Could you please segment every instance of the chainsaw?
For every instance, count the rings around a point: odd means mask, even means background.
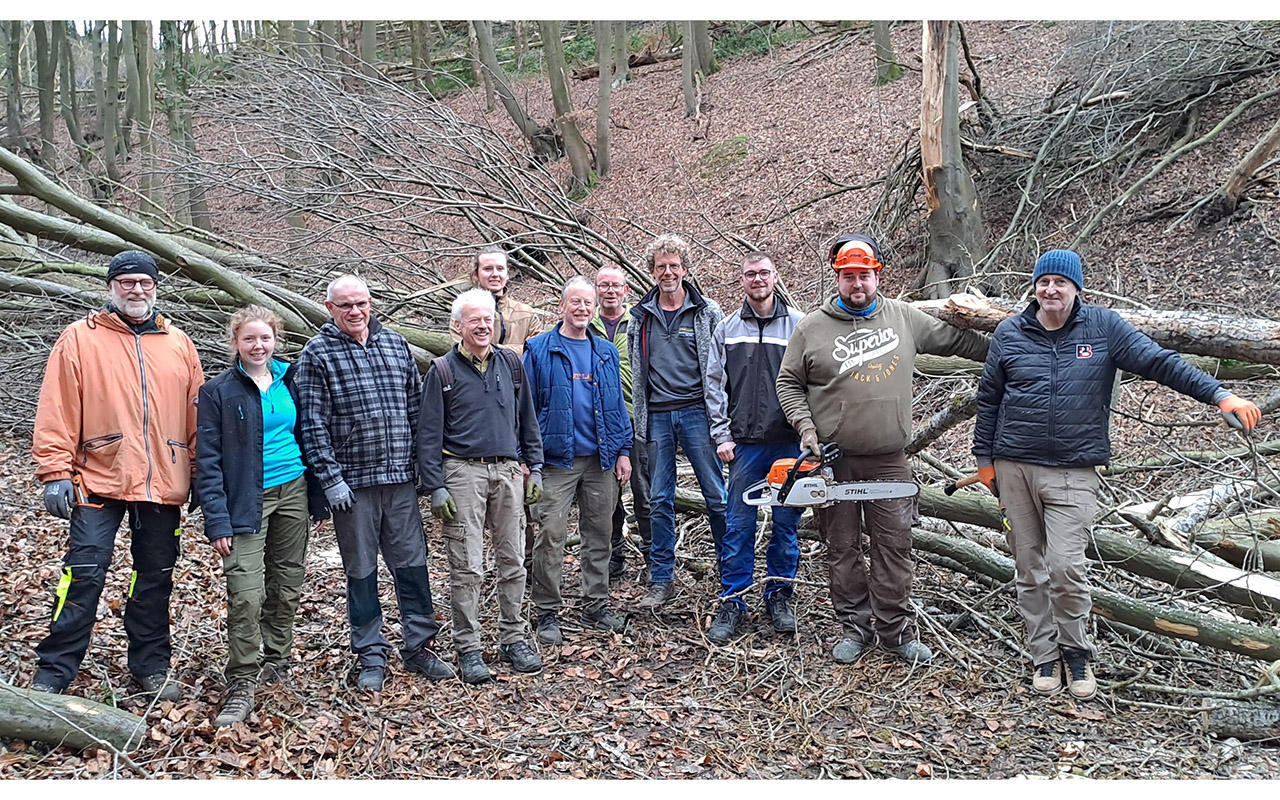
[[[841,457],[841,450],[834,442],[822,445],[822,454],[820,458],[808,453],[800,458],[785,458],[774,461],[767,478],[747,488],[742,495],[743,502],[753,506],[778,505],[793,507],[825,507],[841,501],[868,501],[915,497],[918,493],[917,483],[910,481],[865,481],[836,483],[830,466]]]

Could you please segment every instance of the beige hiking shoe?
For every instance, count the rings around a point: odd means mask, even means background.
[[[237,680],[230,684],[221,710],[215,719],[215,727],[225,727],[247,719],[254,706],[254,686],[247,680]]]
[[[1063,688],[1063,672],[1061,659],[1036,666],[1032,684],[1033,691],[1038,695],[1051,696],[1058,694]]]
[[[1089,700],[1095,696],[1097,687],[1095,677],[1091,666],[1088,660],[1088,652],[1064,648],[1063,657],[1067,667],[1066,679],[1068,683],[1067,687],[1070,695],[1077,700]]]

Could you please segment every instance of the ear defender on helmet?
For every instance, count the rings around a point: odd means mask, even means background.
[[[845,269],[871,269],[879,272],[883,267],[883,258],[877,243],[871,237],[859,234],[847,234],[840,237],[831,245],[828,260],[833,269],[838,272]]]

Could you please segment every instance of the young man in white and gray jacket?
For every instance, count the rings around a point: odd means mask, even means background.
[[[745,489],[766,477],[775,459],[800,456],[799,436],[781,411],[774,386],[788,341],[803,316],[774,293],[778,273],[769,257],[761,252],[751,252],[743,260],[739,278],[745,297],[741,309],[726,316],[714,330],[707,377],[707,395],[712,437],[717,446],[717,456],[728,465],[729,473],[725,536],[720,559],[723,602],[709,630],[708,639],[723,644],[739,632],[748,610],[744,595],[753,585],[757,507],[742,500]],[[791,601],[799,554],[797,532],[802,510],[783,506],[772,507],[772,531],[767,552],[763,600],[772,625],[778,633],[794,634],[797,626]]]

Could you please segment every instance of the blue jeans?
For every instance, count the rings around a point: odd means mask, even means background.
[[[650,413],[648,431],[651,491],[650,504],[652,524],[651,583],[669,583],[673,581],[675,562],[675,544],[674,505],[676,485],[676,446],[682,447],[695,472],[707,508],[717,559],[720,560],[726,525],[726,489],[723,475],[710,434],[708,417],[704,405],[699,405],[674,411]]]
[[[722,597],[745,592],[753,583],[758,508],[743,501],[742,494],[750,485],[766,478],[775,459],[799,457],[799,445],[793,442],[782,444],[737,443],[729,468],[727,528],[721,555]],[[763,592],[766,601],[778,592],[787,598],[792,594],[793,586],[788,580],[794,579],[797,571],[799,554],[797,530],[803,509],[772,505],[772,531],[766,555],[766,579]],[[731,600],[745,609],[747,604],[741,595]],[[774,582],[774,578],[788,579]]]

